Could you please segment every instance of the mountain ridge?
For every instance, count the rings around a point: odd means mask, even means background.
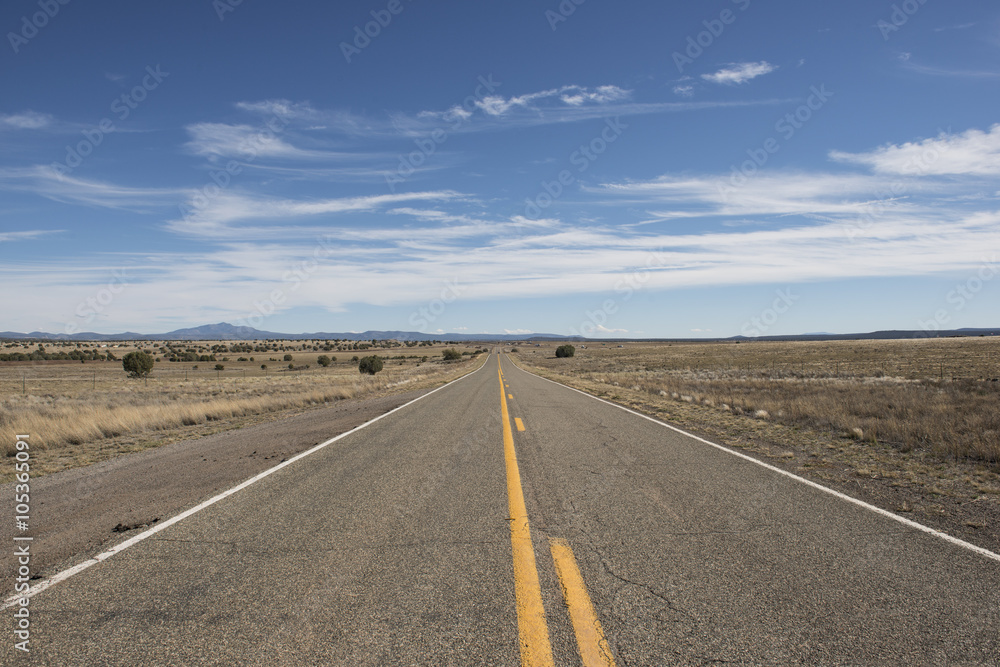
[[[371,340],[430,341],[436,340],[457,342],[488,341],[502,342],[528,340],[593,341],[683,341],[700,342],[723,341],[743,342],[762,341],[807,340],[902,339],[1000,335],[1000,328],[966,328],[933,331],[915,330],[887,330],[864,333],[842,334],[818,333],[753,337],[735,336],[724,338],[643,338],[589,339],[584,337],[542,333],[500,334],[425,333],[394,330],[370,330],[362,332],[319,332],[292,334],[267,331],[220,322],[196,327],[183,328],[160,334],[141,334],[134,332],[103,334],[95,332],[82,332],[71,334],[55,334],[38,331],[28,333],[0,332],[0,340],[116,341],[169,340],[249,340],[270,339],[293,340]]]

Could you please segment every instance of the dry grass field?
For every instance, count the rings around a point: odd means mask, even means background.
[[[980,338],[875,341],[624,344],[589,344],[569,359],[555,359],[551,349],[531,346],[520,348],[520,357],[532,365],[589,382],[606,394],[625,389],[641,392],[666,401],[679,401],[726,413],[837,433],[860,440],[893,447],[902,452],[920,450],[947,460],[968,459],[998,464],[1000,458],[1000,339]]]
[[[262,350],[264,342],[257,343],[257,350],[222,351],[237,343],[220,341],[184,341],[160,348],[160,342],[83,344],[118,358],[112,361],[0,361],[0,452],[11,457],[17,434],[30,433],[36,475],[76,466],[184,437],[236,427],[347,398],[359,398],[438,385],[476,367],[484,357],[469,361],[477,347],[458,345],[456,349],[467,353],[460,362],[443,363],[444,345],[358,349],[325,349],[326,341],[268,341],[277,348]],[[145,379],[127,378],[120,358],[139,348],[157,358],[153,372]],[[376,354],[384,359],[384,370],[373,376],[360,374],[354,357]],[[39,344],[3,343],[0,352],[32,352]],[[215,357],[208,361],[169,361],[170,356],[190,350],[192,355]],[[77,349],[76,343],[45,343],[46,353]],[[335,360],[325,367],[317,361],[323,355]]]
[[[994,550],[1000,548],[1000,359],[1000,340],[991,338],[890,341],[703,343],[577,343],[575,357],[555,359],[555,343],[520,345],[512,356],[517,364],[546,377],[666,421],[892,511],[906,513],[927,524]]]

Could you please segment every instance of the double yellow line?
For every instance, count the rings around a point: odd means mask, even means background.
[[[502,424],[507,477],[508,497],[520,649],[523,667],[546,667],[554,664],[528,519],[514,444],[503,374],[498,362],[498,374],[500,385]],[[569,544],[563,539],[550,539],[550,547],[566,605],[568,609],[584,667],[615,667],[615,661],[596,614]],[[518,431],[524,431],[523,423],[518,419]]]

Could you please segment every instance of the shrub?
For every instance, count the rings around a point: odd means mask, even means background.
[[[573,357],[575,353],[575,346],[568,344],[557,347],[555,354],[557,358],[564,358]]]
[[[147,353],[140,351],[134,351],[125,355],[122,360],[123,368],[129,377],[145,377],[152,371],[154,362],[153,358]]]
[[[509,351],[512,353],[516,353],[518,352],[518,348],[514,347]]]
[[[293,360],[293,356],[290,354],[285,354],[283,360],[286,361],[291,361]]]
[[[462,354],[454,348],[448,348],[443,351],[442,356],[445,361],[453,361],[462,359]]]
[[[359,360],[359,356],[356,355],[352,357],[352,362],[358,362]]]
[[[261,367],[262,370],[266,370],[267,369],[267,365],[266,364],[262,364]]]
[[[219,363],[218,363],[216,364],[215,365],[215,370],[220,371],[224,370],[224,365]]]
[[[325,355],[320,355],[317,360],[318,364],[323,367],[327,367],[331,364],[331,360],[329,356]]]
[[[382,370],[383,368],[383,360],[377,355],[363,357],[359,363],[359,372],[373,375]]]

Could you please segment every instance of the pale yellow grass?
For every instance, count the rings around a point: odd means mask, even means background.
[[[844,436],[889,445],[903,452],[920,450],[945,459],[969,459],[995,463],[1000,460],[1000,343],[996,337],[934,340],[667,344],[629,343],[622,348],[590,344],[571,359],[555,359],[552,348],[522,349],[518,356],[529,364],[606,387],[609,395],[626,390],[650,395],[647,401],[679,401],[714,410],[806,428],[833,431]]]
[[[34,450],[59,450],[127,435],[151,434],[212,422],[223,424],[245,417],[327,404],[338,400],[427,387],[455,378],[481,363],[482,357],[453,364],[392,362],[386,364],[386,370],[374,376],[360,375],[354,364],[342,364],[326,369],[314,367],[302,373],[274,373],[264,377],[203,373],[187,381],[180,370],[167,373],[157,370],[149,381],[125,379],[119,363],[86,364],[97,379],[75,378],[72,373],[80,374],[76,365],[49,366],[34,375],[45,375],[48,385],[36,376],[34,385],[43,387],[44,393],[24,394],[7,391],[0,402],[0,452],[7,456],[13,455],[17,435],[30,434]]]

